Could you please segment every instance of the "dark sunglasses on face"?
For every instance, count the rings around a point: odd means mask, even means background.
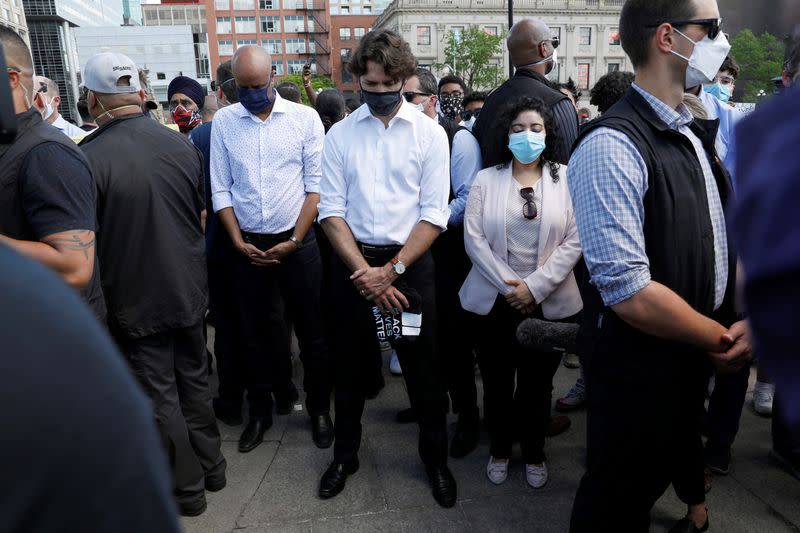
[[[481,112],[482,107],[474,110],[466,110],[462,111],[460,115],[463,121],[468,121],[473,117],[478,118]]]
[[[429,93],[417,92],[411,91],[407,91],[402,93],[403,96],[407,102],[411,103],[416,96],[433,96]]]
[[[554,49],[558,48],[560,44],[560,38],[557,36],[553,36],[551,39],[542,41],[538,44],[541,44],[545,42],[551,42],[552,45]]]
[[[718,35],[720,34],[722,26],[722,21],[721,17],[716,19],[696,19],[684,20],[666,21],[659,23],[646,25],[647,28],[658,28],[661,24],[668,23],[674,27],[678,27],[690,25],[700,25],[708,28],[708,36],[711,40],[715,40]]]
[[[523,215],[526,219],[531,220],[535,219],[538,215],[538,211],[534,199],[534,189],[531,187],[527,187],[520,190],[520,194],[522,198],[526,200],[523,206]]]

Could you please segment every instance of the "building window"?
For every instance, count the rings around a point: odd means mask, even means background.
[[[552,27],[551,29],[551,33],[554,39],[557,37],[560,42],[561,38],[561,27]]]
[[[577,77],[578,89],[583,90],[589,90],[590,67],[590,63],[579,63],[577,66]]]
[[[216,17],[216,30],[217,34],[231,34],[231,17]]]
[[[342,70],[342,82],[345,83],[352,83],[353,81],[353,76],[348,67],[344,66]]]
[[[254,0],[233,0],[233,6],[234,10],[254,10]]]
[[[350,7],[345,5],[343,6],[341,6],[340,9],[342,15],[349,15],[350,13]]]
[[[609,63],[608,66],[608,73],[617,72],[620,70],[620,63]]]
[[[349,41],[351,38],[351,29],[349,28],[340,28],[339,33],[339,37],[341,41]]]
[[[372,7],[368,5],[364,5],[366,6],[363,6],[363,13],[366,15],[372,14]]]
[[[612,27],[609,32],[609,45],[613,46],[617,46],[621,45],[620,37],[619,28],[615,27]]]
[[[354,29],[354,33],[355,41],[359,41],[364,37],[365,33],[365,29],[362,27],[358,27]]]
[[[231,40],[218,40],[219,56],[228,56],[233,54],[233,44]]]
[[[214,1],[215,9],[218,10],[229,10],[230,8],[230,0],[216,0]]]
[[[284,31],[287,33],[298,33],[304,31],[304,16],[284,16]]]
[[[460,42],[462,39],[464,28],[463,26],[452,26],[450,29],[456,42]]]
[[[281,33],[280,22],[280,17],[276,16],[261,16],[261,31],[265,33]]]
[[[592,44],[592,27],[579,27],[579,46],[588,46]]]
[[[274,72],[276,76],[283,76],[285,71],[283,61],[278,61],[280,62],[273,62],[273,66]]]
[[[253,15],[253,17],[235,17],[235,29],[237,33],[256,33],[256,19]]]
[[[340,51],[340,56],[343,63],[349,62],[349,58],[351,53],[351,49],[349,48],[341,48]]]
[[[288,74],[301,74],[303,67],[307,62],[304,60],[287,60],[288,70]]]
[[[331,6],[330,9],[330,14],[333,15],[338,15],[339,13],[339,7],[337,6]]]
[[[314,17],[312,16],[308,16],[307,19],[307,28],[308,32],[314,33],[315,31],[315,24]]]
[[[484,26],[483,29],[484,33],[489,34],[487,35],[497,36],[498,34],[498,27],[496,26]]]
[[[417,46],[430,46],[431,42],[431,26],[417,26],[416,33],[417,31]]]
[[[262,47],[266,49],[270,54],[274,55],[278,55],[282,54],[282,43],[281,39],[269,39],[265,40],[262,40]]]
[[[280,4],[279,0],[259,0],[259,5],[260,9],[267,10],[280,9]]]
[[[304,39],[286,39],[286,44],[285,46],[287,54],[298,54],[305,53],[306,50],[305,41]]]
[[[166,77],[165,73],[161,72],[157,72],[156,75],[156,79],[159,80],[165,80],[166,78]]]
[[[257,45],[257,41],[253,39],[247,39],[245,40],[237,40],[236,44],[237,48],[242,46],[253,45]]]

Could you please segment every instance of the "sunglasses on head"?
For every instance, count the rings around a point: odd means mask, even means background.
[[[463,121],[467,121],[471,120],[472,117],[478,118],[481,112],[482,107],[474,110],[466,110],[462,111],[460,115]]]
[[[720,34],[722,26],[722,18],[717,18],[715,19],[696,19],[684,20],[666,21],[659,23],[647,25],[646,28],[657,28],[662,24],[667,23],[675,27],[678,27],[690,25],[700,25],[708,28],[708,36],[711,40],[715,40],[718,35]]]
[[[418,92],[412,91],[407,91],[402,93],[403,96],[407,102],[411,103],[416,96],[433,96],[429,93]]]
[[[534,199],[534,188],[530,187],[525,187],[520,190],[520,194],[522,198],[526,200],[523,206],[523,215],[526,219],[531,220],[535,219],[538,215],[538,211]]]

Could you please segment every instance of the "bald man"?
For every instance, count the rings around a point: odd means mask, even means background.
[[[104,321],[106,312],[96,262],[95,237],[96,221],[94,184],[89,165],[74,143],[44,121],[39,111],[31,107],[38,95],[35,91],[31,56],[26,44],[13,30],[0,26],[0,41],[3,45],[14,109],[17,114],[18,134],[13,144],[0,146],[0,180],[4,191],[0,198],[0,242],[50,267],[68,284],[78,290],[100,320]]]
[[[543,21],[536,19],[522,19],[512,26],[507,38],[507,45],[512,62],[517,70],[513,76],[489,95],[478,119],[473,128],[473,133],[480,142],[484,169],[506,162],[504,157],[507,132],[503,131],[498,118],[506,107],[524,97],[540,98],[552,112],[556,123],[560,131],[561,141],[556,162],[563,164],[568,162],[572,144],[578,136],[578,120],[575,108],[567,96],[552,88],[546,77],[557,67],[557,55],[556,51],[559,41]]]
[[[69,137],[72,138],[85,136],[86,132],[80,128],[66,121],[60,114],[58,110],[61,100],[58,85],[51,79],[41,76],[34,76],[34,83],[35,97],[32,104],[39,110],[44,120]]]
[[[238,252],[235,266],[245,345],[244,375],[248,380],[249,422],[239,441],[239,452],[246,453],[258,446],[272,423],[273,393],[278,401],[278,414],[288,414],[281,407],[281,398],[290,382],[289,326],[285,319],[285,306],[297,332],[303,364],[307,411],[311,418],[313,440],[318,447],[327,449],[333,442],[333,425],[329,414],[332,374],[327,343],[324,337],[320,304],[321,262],[312,224],[317,215],[324,129],[318,114],[311,108],[285,100],[274,90],[271,79],[272,63],[270,55],[260,46],[239,47],[231,61],[239,102],[217,111],[211,134],[210,168],[213,206]],[[240,418],[244,390],[230,391],[216,403],[217,415],[222,420]]]

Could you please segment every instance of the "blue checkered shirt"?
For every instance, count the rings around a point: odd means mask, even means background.
[[[611,306],[627,300],[650,283],[651,279],[643,232],[644,214],[643,200],[648,187],[648,176],[645,162],[631,139],[621,132],[602,126],[586,136],[574,152],[569,163],[567,175],[584,257],[591,276],[591,283],[597,287],[605,304]],[[726,291],[729,264],[726,229],[722,204],[710,162],[700,140],[689,128],[694,118],[683,104],[675,110],[634,83],[633,86],[645,99],[664,123],[690,140],[698,157],[704,176],[714,237],[715,265],[715,309],[721,305]]]

